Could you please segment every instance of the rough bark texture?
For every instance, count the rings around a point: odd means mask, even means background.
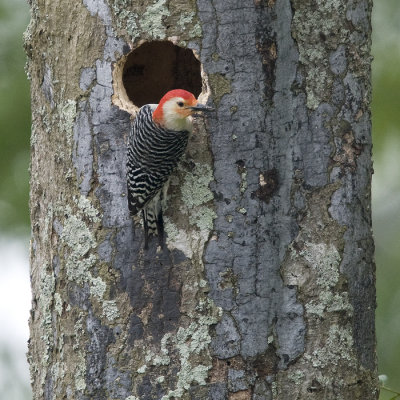
[[[370,112],[370,0],[219,0],[130,2],[126,0],[33,0],[32,19],[25,36],[32,90],[32,138],[31,191],[32,234],[31,269],[33,296],[29,358],[35,399],[122,399],[126,400],[183,399],[245,400],[296,399],[377,399],[374,316],[375,302],[373,250],[370,209],[371,149]],[[174,175],[166,217],[167,249],[161,251],[154,240],[148,252],[143,251],[143,229],[128,217],[125,182],[126,142],[131,116],[119,108],[121,92],[112,71],[120,59],[143,41],[168,40],[195,51],[203,67],[203,96],[215,105],[215,114],[197,124],[185,160]]]

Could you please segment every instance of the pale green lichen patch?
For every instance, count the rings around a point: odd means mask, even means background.
[[[79,338],[83,336],[85,332],[83,324],[83,319],[84,321],[85,316],[83,312],[80,312],[79,318],[77,320],[74,325],[74,335],[75,341],[73,344],[73,348],[74,350],[78,350],[79,348]]]
[[[58,361],[54,363],[51,369],[51,373],[54,380],[59,380],[59,379],[63,380],[65,379],[65,375],[66,367],[63,358],[63,344],[61,339],[61,342],[59,346],[60,352],[61,350],[60,357],[61,361]]]
[[[40,115],[42,120],[42,124],[46,132],[50,134],[55,127],[57,127],[57,133],[60,137],[64,136],[67,140],[68,146],[72,146],[74,134],[74,129],[77,112],[77,104],[75,100],[67,100],[62,102],[50,112],[44,105],[37,115]],[[56,148],[56,154],[62,158],[63,158],[63,154],[57,146]],[[33,142],[37,141],[33,137]]]
[[[300,0],[292,0],[293,7],[295,11],[292,23],[292,35],[297,44],[299,52],[299,60],[306,68],[306,83],[307,105],[310,109],[316,109],[320,103],[329,99],[330,91],[326,89],[332,86],[333,78],[330,70],[329,59],[330,52],[334,51],[341,43],[345,42],[349,34],[348,26],[346,16],[346,8],[343,2],[339,2],[334,0],[329,0],[322,2],[316,7],[310,8],[309,4]]]
[[[86,329],[83,327],[85,326],[86,314],[84,311],[80,311],[73,328],[72,342],[73,356],[74,373],[73,378],[74,385],[76,391],[84,391],[86,388],[86,362],[85,351],[82,345],[86,338]]]
[[[203,385],[207,384],[208,372],[212,367],[211,358],[209,352],[209,345],[211,341],[210,326],[216,324],[221,316],[221,309],[215,306],[211,299],[206,298],[205,300],[200,299],[195,309],[188,313],[188,317],[190,317],[192,322],[186,327],[181,326],[175,334],[169,332],[162,337],[159,351],[147,349],[144,359],[145,363],[141,365],[137,372],[141,374],[148,370],[150,366],[168,366],[173,362],[177,361],[179,366],[175,387],[160,399],[165,400],[175,398],[182,398],[187,390],[194,384]],[[157,378],[157,383],[162,383],[166,381],[166,377],[163,375]]]
[[[179,20],[178,21],[178,25],[181,29],[185,29],[185,25],[191,23],[193,19],[196,15],[194,12],[183,12],[180,16]]]
[[[140,32],[138,28],[137,20],[139,19],[138,14],[134,12],[129,10],[128,8],[131,2],[127,0],[119,0],[111,5],[113,13],[114,18],[116,19],[116,23],[117,27],[121,30],[125,30],[130,36],[131,40],[135,40],[139,36]]]
[[[180,17],[177,24],[183,32],[186,28],[187,30],[186,25],[192,25],[193,21],[196,17],[196,13],[194,12],[183,12],[180,16]],[[199,22],[196,22],[192,27],[189,32],[189,36],[194,37],[200,37],[202,32]]]
[[[93,222],[100,222],[99,212],[93,205],[90,200],[86,197],[81,195],[81,196],[73,198],[78,207],[84,215],[84,216],[88,218]]]
[[[154,0],[146,2],[132,2],[128,0],[110,0],[110,4],[117,28],[122,36],[129,34],[128,42],[134,42],[138,39],[163,40],[170,39],[179,44],[183,45],[194,38],[201,37],[202,31],[201,26],[197,18],[195,6],[194,2],[180,2],[176,3],[165,0]]]
[[[86,373],[86,361],[83,352],[79,351],[77,355],[78,361],[76,365],[75,366],[75,386],[76,390],[81,392],[85,390],[86,388],[86,379],[85,381]]]
[[[107,283],[99,276],[93,276],[92,269],[98,262],[98,258],[94,251],[97,247],[97,241],[93,233],[92,225],[100,222],[99,212],[93,205],[89,199],[81,195],[73,199],[77,209],[73,210],[70,206],[61,207],[57,207],[58,212],[64,214],[64,220],[62,232],[59,238],[65,247],[64,254],[64,261],[67,278],[81,286],[88,284],[90,289],[90,293],[100,304],[103,311],[102,315],[109,321],[115,320],[119,314],[118,308],[115,301],[103,299],[107,292]]]
[[[202,205],[213,199],[213,195],[209,187],[210,182],[214,179],[213,176],[213,172],[210,166],[205,164],[200,164],[196,163],[192,171],[186,174],[181,191],[185,204],[189,208]]]
[[[111,300],[105,300],[103,301],[102,302],[103,314],[107,319],[108,321],[112,321],[119,317],[119,310],[117,305],[115,301]]]
[[[175,220],[167,216],[165,218],[166,241],[169,248],[181,250],[192,263],[191,271],[198,270],[182,285],[182,297],[181,314],[185,316],[187,323],[182,325],[175,334],[168,334],[163,337],[160,351],[147,354],[147,364],[174,367],[178,367],[178,372],[171,382],[166,375],[162,380],[167,390],[162,398],[164,400],[175,398],[186,398],[188,389],[194,385],[205,385],[212,365],[209,349],[211,338],[209,330],[211,325],[216,324],[220,316],[219,311],[210,300],[201,298],[206,291],[207,283],[204,279],[200,279],[203,270],[202,257],[204,246],[213,228],[215,213],[212,201],[213,195],[209,187],[210,183],[214,178],[211,167],[203,161],[191,163],[191,168],[180,174],[182,183],[176,193],[181,214],[188,217]],[[165,372],[162,368],[159,373],[164,377]]]
[[[59,127],[61,132],[65,132],[67,138],[68,144],[72,145],[73,138],[73,134],[74,124],[76,117],[76,112],[77,106],[75,100],[68,100],[62,104],[61,103],[59,114],[60,118],[59,123]]]
[[[201,288],[203,288],[207,287],[208,284],[206,283],[208,282],[203,279],[201,279],[198,284],[199,284],[200,289]]]
[[[142,374],[146,372],[147,367],[148,366],[145,365],[141,366],[141,367],[137,369],[137,373]]]
[[[211,167],[205,164],[196,163],[192,171],[188,172],[185,177],[181,190],[182,198],[184,205],[190,210],[189,214],[189,223],[198,227],[203,236],[208,236],[208,232],[213,228],[213,221],[216,217],[214,210],[207,204],[213,199],[213,195],[209,187],[210,182],[214,179]]]
[[[158,0],[151,5],[147,7],[140,19],[140,23],[141,29],[151,35],[155,39],[166,39],[166,28],[163,23],[164,18],[170,15],[169,9],[167,5],[167,0]]]
[[[98,299],[102,299],[106,291],[107,287],[106,283],[103,281],[101,277],[91,277],[90,282],[91,286],[90,287],[91,294],[97,298]]]
[[[183,214],[188,215],[188,222],[193,228],[189,236],[187,230],[178,228],[177,224],[172,221],[172,219],[165,216],[164,221],[166,236],[166,241],[169,248],[176,248],[182,251],[188,258],[192,258],[194,251],[200,251],[208,238],[209,233],[213,228],[213,222],[216,216],[213,206],[210,204],[213,199],[213,195],[209,187],[210,182],[213,180],[212,168],[208,165],[199,163],[195,163],[194,168],[186,173],[183,179],[183,183],[180,189],[182,202]]]
[[[173,398],[180,398],[189,389],[193,382],[199,385],[205,385],[208,375],[208,371],[212,368],[210,356],[208,353],[208,347],[211,341],[211,337],[209,331],[210,326],[217,323],[221,315],[221,310],[215,307],[211,300],[207,299],[199,302],[195,312],[191,315],[196,319],[186,328],[180,327],[177,333],[174,337],[168,336],[168,340],[171,340],[174,348],[178,350],[179,354],[180,368],[177,376],[178,380],[175,389],[168,392],[161,400],[165,400]],[[205,358],[209,362],[200,364],[197,360],[192,362],[192,358],[200,355],[206,353]],[[198,314],[206,312],[206,315]]]
[[[327,245],[324,243],[313,244],[315,243],[305,243],[303,248],[299,253],[309,264],[311,268],[315,271],[317,278],[316,282],[317,284],[326,288],[335,286],[339,279],[339,264],[341,260],[339,253],[333,245]]]
[[[306,312],[321,317],[326,313],[346,311],[348,315],[352,315],[352,307],[349,301],[348,292],[336,292],[334,291],[340,280],[340,271],[339,271],[341,259],[339,252],[333,244],[317,243],[304,242],[301,250],[297,251],[291,248],[291,255],[292,261],[289,265],[290,274],[286,275],[286,283],[302,287],[308,283],[311,283],[317,287],[319,293],[318,298],[311,298],[305,304]]]
[[[321,292],[317,300],[312,300],[305,305],[307,313],[317,315],[321,318],[327,312],[331,313],[336,312],[344,311],[350,316],[353,312],[353,308],[349,300],[347,292],[339,293],[333,293],[329,290]]]
[[[245,168],[244,170],[240,175],[241,179],[240,186],[240,192],[243,194],[246,190],[248,185],[247,182],[247,171]]]
[[[277,386],[278,386],[276,381],[274,381],[273,383],[272,381],[271,387],[272,397],[273,399],[277,399]]]
[[[81,285],[88,281],[90,268],[96,263],[96,256],[92,254],[87,255],[90,251],[96,247],[96,241],[91,230],[82,219],[83,218],[73,214],[71,209],[68,205],[65,210],[68,216],[65,220],[61,237],[62,242],[68,247],[68,255],[65,256],[67,275],[68,279],[76,282]]]
[[[352,332],[351,329],[337,325],[332,325],[329,330],[325,345],[313,351],[313,354],[305,354],[305,359],[312,363],[314,368],[323,368],[332,364],[336,365],[340,365],[340,360],[344,359],[349,363],[355,363]]]
[[[304,372],[300,370],[296,370],[298,371],[294,371],[289,374],[288,378],[294,382],[297,386],[299,384],[304,380],[305,376]]]
[[[169,249],[177,249],[183,252],[185,256],[191,259],[193,255],[193,248],[192,244],[200,239],[199,235],[195,231],[192,235],[188,235],[184,229],[180,229],[173,223],[171,219],[164,215],[164,228],[166,235],[166,243]]]
[[[53,273],[46,273],[47,268],[45,266],[41,268],[40,283],[40,287],[37,308],[37,312],[39,313],[41,320],[40,324],[42,333],[40,338],[42,345],[43,353],[41,359],[41,366],[36,366],[31,364],[31,373],[37,373],[36,369],[43,371],[47,371],[54,344],[54,336],[52,333],[52,324],[53,320],[52,311],[52,306],[54,297],[55,285],[55,279]],[[43,387],[45,382],[46,374],[41,374],[41,387]]]
[[[163,216],[164,224],[164,228],[167,235],[167,240],[171,240],[169,241],[174,242],[178,241],[178,239],[181,233],[179,229],[177,227],[168,216]]]
[[[309,197],[309,208],[307,214],[301,222],[299,235],[288,250],[288,256],[282,269],[282,274],[285,285],[294,285],[297,289],[297,298],[304,306],[304,320],[307,328],[307,340],[303,354],[293,365],[288,367],[288,373],[290,388],[287,388],[288,381],[284,379],[281,384],[279,376],[277,382],[277,397],[290,390],[295,390],[303,395],[319,388],[321,392],[332,391],[334,387],[347,387],[349,382],[356,381],[358,360],[354,350],[352,317],[354,313],[347,289],[346,277],[341,274],[340,268],[342,261],[341,249],[344,230],[332,219],[324,206],[324,195],[329,200],[334,186]]]
[[[193,211],[189,216],[189,221],[192,225],[196,225],[200,230],[201,231],[207,232],[213,229],[213,222],[216,217],[214,210],[207,207],[201,207],[200,209],[196,210]]]
[[[139,35],[139,31],[137,21],[139,17],[136,13],[130,12],[126,10],[122,10],[119,8],[120,15],[119,26],[121,29],[123,25],[124,27],[132,39],[132,40],[136,39]],[[120,23],[122,18],[125,22],[124,24]]]
[[[157,353],[150,350],[148,350],[145,357],[145,361],[151,365],[156,366],[165,365],[169,365],[170,362],[169,351],[167,347],[168,342],[171,336],[171,333],[166,333],[161,340],[160,352]]]
[[[41,270],[42,273],[40,277],[40,294],[38,303],[38,307],[42,314],[41,323],[42,327],[45,327],[51,324],[52,320],[51,309],[55,287],[55,279],[53,273],[46,273],[47,268],[43,267]]]
[[[54,295],[54,299],[55,303],[54,308],[56,312],[57,312],[59,316],[62,314],[62,308],[63,310],[62,303],[63,305],[62,300],[60,294],[56,292]]]

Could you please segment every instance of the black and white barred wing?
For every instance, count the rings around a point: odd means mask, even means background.
[[[183,154],[187,144],[188,132],[174,132],[163,129],[154,123],[152,119],[152,113],[157,105],[145,105],[140,109],[132,127],[129,140],[127,170],[128,201],[131,214],[134,215],[144,208],[161,190],[169,178]]]

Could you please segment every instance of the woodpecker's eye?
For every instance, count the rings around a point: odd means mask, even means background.
[[[183,107],[184,105],[184,103],[182,102],[177,102],[177,103],[179,107]]]

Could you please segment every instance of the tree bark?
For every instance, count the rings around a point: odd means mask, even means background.
[[[32,97],[31,182],[31,277],[33,294],[29,359],[35,399],[115,399],[134,400],[201,399],[258,400],[281,399],[377,399],[374,314],[375,306],[375,277],[370,208],[371,157],[370,94],[370,0],[259,0],[165,1],[129,2],[125,0],[32,0],[32,20],[25,34]],[[147,252],[143,250],[143,228],[129,217],[126,196],[125,169],[127,137],[130,127],[130,114],[137,110],[127,99],[127,90],[119,77],[129,53],[144,41],[165,40],[194,51],[202,66],[202,96],[215,106],[215,114],[197,122],[185,159],[173,176],[165,218],[167,247],[161,250],[153,239]]]

